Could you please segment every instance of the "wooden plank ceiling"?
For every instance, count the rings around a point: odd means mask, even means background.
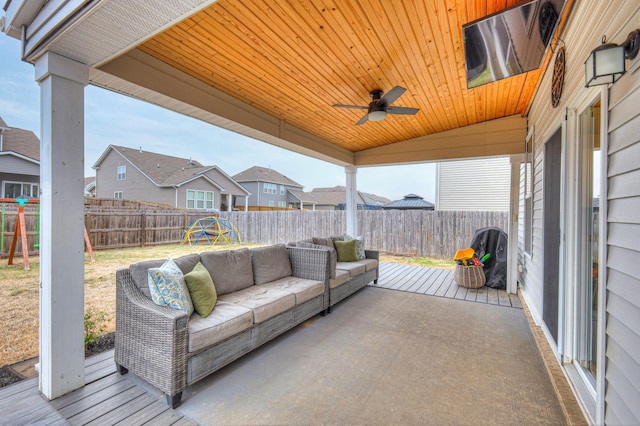
[[[520,3],[516,0],[299,0],[277,1],[255,0],[221,0],[215,4],[142,44],[139,49],[234,97],[276,117],[346,149],[354,152],[525,112],[535,90],[540,74],[538,70],[467,90],[462,31],[462,25]],[[409,90],[392,105],[420,108],[415,116],[392,115],[381,121],[355,125],[366,111],[333,108],[332,104],[368,105],[370,90],[380,89],[386,92],[398,84]]]

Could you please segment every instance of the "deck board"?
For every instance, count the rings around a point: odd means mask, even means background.
[[[117,374],[113,357],[115,352],[111,350],[85,360],[85,386],[50,402],[39,393],[38,378],[29,379],[0,389],[0,411],[3,424],[56,425],[83,424],[101,425],[106,424],[141,425],[147,423],[158,425],[194,425],[195,423],[180,413],[168,407],[165,400],[148,393],[129,379],[128,375]]]
[[[522,305],[517,295],[508,293],[504,290],[499,290],[483,286],[479,289],[469,289],[458,286],[454,280],[454,271],[440,268],[431,268],[413,265],[383,263],[380,266],[378,283],[368,285],[400,291],[417,293],[439,297],[469,301],[477,303],[489,304],[522,309]]]

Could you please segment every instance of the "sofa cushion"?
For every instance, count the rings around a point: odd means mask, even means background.
[[[351,240],[349,241],[335,241],[334,243],[337,253],[337,259],[339,263],[344,262],[352,262],[358,260],[356,249],[357,240]]]
[[[320,281],[316,281],[312,280],[289,276],[264,285],[266,287],[271,287],[285,289],[291,292],[295,295],[296,305],[306,302],[324,293],[324,283]]]
[[[324,238],[322,237],[313,237],[313,242],[314,244],[323,245],[332,248],[334,247],[333,240],[329,237]]]
[[[336,275],[335,279],[330,279],[330,283],[329,284],[330,288],[335,288],[343,284],[349,280],[350,276],[349,272],[350,271],[337,269],[336,271]]]
[[[206,318],[213,310],[217,300],[217,295],[215,287],[210,275],[206,268],[199,262],[192,271],[184,275],[184,279],[189,291],[195,310],[201,317]]]
[[[287,250],[285,244],[278,244],[265,247],[253,248],[251,251],[251,258],[253,270],[254,282],[257,286],[274,281],[292,275],[292,269]]]
[[[337,253],[334,247],[329,247],[322,245],[316,244],[312,244],[301,242],[297,243],[297,247],[304,248],[310,248],[324,250],[330,250],[330,277],[331,279],[335,278],[336,270],[337,257]]]
[[[248,288],[224,295],[219,297],[219,300],[239,305],[252,310],[254,317],[253,319],[254,323],[261,323],[279,314],[291,309],[295,306],[295,295],[290,291],[279,288],[261,285]]]
[[[202,263],[209,272],[215,285],[218,298],[222,295],[230,293],[250,287],[254,285],[253,271],[251,263],[251,255],[249,249],[243,247],[243,249],[214,252],[203,252],[200,256]]]
[[[358,262],[357,260],[353,262],[338,262],[336,267],[340,270],[348,271],[351,277],[353,277],[364,273],[366,269],[364,264]]]
[[[222,301],[218,301],[214,310],[208,317],[204,318],[196,313],[190,318],[188,327],[189,333],[189,352],[194,352],[212,345],[235,335],[253,326],[253,312],[247,308]]]
[[[190,297],[189,291],[184,279],[183,273],[173,260],[169,257],[161,267],[148,269],[148,285],[152,299],[157,304],[161,306],[165,306],[185,312],[189,315],[193,313],[194,307]]]
[[[375,259],[363,259],[365,260],[360,260],[354,263],[357,263],[365,266],[365,271],[369,271],[375,269],[378,265],[378,261]]]
[[[344,234],[344,241],[356,240],[356,252],[359,260],[362,260],[366,258],[365,253],[365,247],[364,236],[362,235],[356,237],[352,237],[348,234]]]
[[[151,298],[148,283],[148,269],[160,267],[167,259],[159,259],[153,260],[145,261],[130,265],[129,269],[135,284],[142,292],[147,297]],[[200,260],[200,255],[196,253],[187,255],[174,259],[175,262],[184,274],[189,273]]]

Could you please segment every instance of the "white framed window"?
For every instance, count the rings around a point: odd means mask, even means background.
[[[278,201],[278,207],[285,208],[287,207],[287,202],[283,201]]]
[[[263,185],[263,189],[264,193],[273,194],[277,194],[277,191],[278,187],[276,184],[268,183],[264,183]]]
[[[212,191],[194,190],[189,190],[189,188],[186,192],[186,209],[199,209],[214,210],[214,194]]]
[[[123,191],[115,191],[114,194],[114,198],[117,199],[123,199]]]
[[[268,202],[268,206],[270,207],[274,207],[274,205],[275,205],[273,200],[271,200]]]
[[[117,166],[117,180],[120,181],[126,180],[126,165],[119,165],[121,166]]]
[[[280,195],[285,195],[285,187],[284,185],[280,185]]]
[[[10,181],[4,181],[2,187],[2,198],[19,198],[23,197],[32,198],[39,198],[39,187],[37,183],[18,182]]]

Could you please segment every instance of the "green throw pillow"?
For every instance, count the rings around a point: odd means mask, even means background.
[[[211,277],[208,271],[203,265],[202,263],[198,262],[192,271],[188,273],[183,277],[189,290],[190,296],[194,306],[195,310],[201,317],[205,318],[210,315],[217,301],[217,295],[215,287]]]
[[[333,241],[337,252],[337,262],[350,262],[359,260],[357,255],[356,248],[357,240],[352,240],[348,241]]]

